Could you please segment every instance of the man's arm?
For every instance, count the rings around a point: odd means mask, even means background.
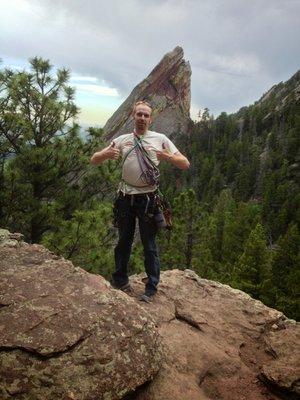
[[[105,148],[98,152],[94,153],[90,160],[92,165],[99,165],[108,159],[116,159],[118,158],[120,154],[120,150],[116,148],[115,149],[115,144],[113,141],[109,146]]]
[[[182,154],[179,152],[177,152],[174,154],[169,153],[169,157],[167,158],[167,162],[168,161],[180,169],[185,170],[189,168],[190,167],[190,163],[186,157]]]

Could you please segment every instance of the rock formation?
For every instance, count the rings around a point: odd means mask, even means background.
[[[190,97],[191,99],[190,85],[191,69],[189,63],[183,59],[183,48],[177,47],[171,52],[166,54],[160,62],[144,80],[135,87],[129,96],[107,122],[103,128],[108,139],[122,134],[131,132],[133,128],[133,122],[131,114],[133,105],[136,101],[143,100],[150,102],[153,107],[153,122],[150,129],[163,133],[170,137],[182,133],[186,133],[191,122],[190,117]]]
[[[264,107],[268,105],[268,103],[273,101],[273,105],[276,102],[275,111],[283,111],[285,107],[289,104],[294,103],[300,100],[300,70],[298,70],[292,77],[285,82],[281,82],[275,85],[268,90],[259,100],[254,103],[255,106],[259,106]],[[264,118],[268,118],[268,115],[265,115]]]
[[[152,303],[145,306],[155,318],[162,338],[165,357],[162,368],[154,380],[148,385],[138,390],[129,400],[183,400],[261,400],[296,399],[300,394],[300,325],[294,321],[287,319],[281,312],[267,307],[243,292],[219,283],[199,278],[193,271],[163,271],[158,295]],[[144,285],[140,276],[132,277],[132,286],[138,294]]]
[[[297,399],[300,393],[299,343],[300,335],[299,324],[286,318],[281,312],[271,309],[244,293],[222,284],[200,278],[192,270],[163,271],[158,293],[151,304],[143,303],[138,300],[144,288],[145,277],[141,275],[130,277],[134,292],[131,297],[114,289],[101,277],[87,273],[38,245],[25,245],[20,235],[12,235],[5,231],[0,232],[0,399],[37,400],[49,399],[54,400],[111,400],[123,398],[127,400],[264,400]]]
[[[44,400],[99,399],[109,400],[120,399],[138,386],[151,379],[159,368],[160,358],[159,338],[151,316],[129,297],[125,294],[111,288],[110,284],[100,276],[92,275],[81,269],[74,267],[72,263],[54,255],[41,246],[22,243],[19,238],[1,230],[2,245],[0,250],[0,399]]]
[[[253,136],[252,140],[255,141],[256,137],[260,136],[260,141],[261,145],[259,147],[262,151],[259,157],[259,168],[256,175],[255,188],[253,195],[253,199],[261,199],[264,189],[263,185],[265,174],[268,169],[270,146],[271,142],[275,140],[286,150],[281,155],[283,158],[286,151],[287,153],[288,133],[291,125],[289,115],[294,114],[296,109],[299,109],[300,101],[300,70],[298,70],[291,78],[284,82],[281,82],[273,86],[257,101],[252,105],[243,107],[236,113],[232,115],[238,119],[239,131],[238,135],[241,140],[244,132],[244,126],[248,130],[247,124],[250,123],[252,127],[250,132]],[[289,173],[290,179],[293,179],[293,175],[298,173],[300,165],[298,161],[287,166]],[[278,128],[274,128],[275,121],[278,121]],[[248,116],[251,115],[257,115],[253,118]],[[275,138],[271,138],[275,133]]]

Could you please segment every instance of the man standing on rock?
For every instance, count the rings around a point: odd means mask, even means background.
[[[134,132],[122,135],[114,139],[109,146],[94,154],[91,159],[92,165],[98,165],[108,159],[117,159],[121,154],[122,158],[122,180],[119,186],[118,195],[115,205],[115,214],[119,235],[119,240],[115,248],[115,270],[112,281],[113,286],[124,291],[131,291],[128,276],[128,264],[135,232],[136,218],[138,219],[140,235],[144,250],[144,266],[148,278],[145,288],[145,292],[140,299],[149,303],[156,293],[160,275],[160,263],[155,239],[158,229],[154,219],[158,215],[157,198],[158,180],[159,172],[157,167],[161,161],[166,161],[181,169],[188,169],[190,164],[186,157],[180,153],[170,139],[163,134],[148,130],[151,120],[152,109],[149,103],[140,100],[133,107]]]

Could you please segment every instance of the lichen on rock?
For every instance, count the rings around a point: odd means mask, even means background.
[[[100,276],[92,275],[50,252],[41,245],[22,245],[11,247],[7,231],[5,237],[9,244],[0,247],[0,400],[6,400],[16,398],[24,400],[47,399],[56,400],[73,398],[77,400],[96,398],[119,399],[147,381],[151,380],[160,368],[161,360],[160,339],[152,317],[127,295],[111,288],[108,282]]]

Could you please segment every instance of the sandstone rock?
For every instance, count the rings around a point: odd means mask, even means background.
[[[191,96],[190,87],[190,83],[191,69],[189,63],[183,59],[183,48],[177,47],[171,52],[166,54],[160,62],[144,80],[134,88],[129,96],[107,122],[104,127],[105,135],[109,138],[132,132],[133,128],[133,122],[131,114],[133,105],[136,101],[143,100],[150,102],[153,107],[153,123],[149,129],[160,132],[172,137],[177,134],[183,133],[187,133],[190,123],[190,100]]]
[[[290,392],[294,392],[300,395],[300,332],[299,325],[294,321],[288,321],[275,332],[270,331],[266,337],[267,351],[275,358],[273,362],[262,366],[262,376],[269,382],[280,387],[280,388],[289,390]]]
[[[109,283],[99,276],[93,275],[73,266],[70,262],[56,256],[39,245],[21,245],[15,248],[3,245],[0,249],[0,400],[16,399],[20,400],[71,399],[81,400],[94,399],[120,399],[138,386],[152,379],[159,369],[161,356],[158,334],[151,316],[124,293],[112,289]]]
[[[8,230],[4,229],[0,229],[0,247],[4,246],[11,247],[18,247],[24,236],[22,234],[18,233],[10,233]]]
[[[182,271],[173,270],[162,272],[159,290],[153,302],[144,306],[155,318],[162,338],[165,357],[163,366],[155,379],[151,383],[136,391],[130,400],[179,400],[183,399],[196,400],[242,400],[269,400],[296,398],[299,388],[299,337],[300,331],[299,324],[286,318],[281,312],[267,307],[243,292],[219,283],[199,278],[195,273],[189,270]],[[137,299],[144,286],[141,276],[133,276],[132,283]],[[277,328],[274,332],[274,324]]]
[[[4,246],[0,248],[0,399],[37,400],[43,399],[86,400],[94,399],[159,400],[265,400],[296,399],[299,394],[299,324],[240,291],[219,283],[199,278],[193,271],[163,271],[158,293],[151,304],[140,302],[139,295],[143,292],[145,281],[143,275],[130,277],[135,292],[131,297],[110,287],[109,283],[99,276],[91,275],[38,245],[29,245],[22,242],[15,248]],[[162,354],[163,363],[160,369]]]

